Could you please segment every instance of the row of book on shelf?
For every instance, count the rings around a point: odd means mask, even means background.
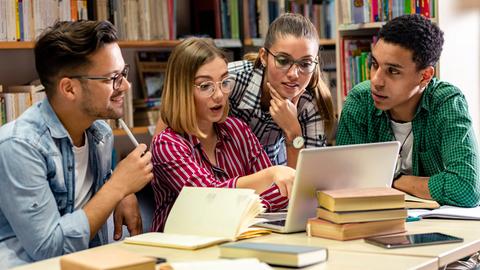
[[[386,21],[404,14],[420,14],[431,19],[435,17],[435,10],[436,0],[359,0],[339,0],[341,5],[341,16],[340,23],[345,24],[355,24]]]
[[[109,20],[117,27],[120,39],[125,40],[160,40],[177,39],[177,14],[184,12],[188,8],[192,19],[190,33],[178,33],[182,36],[194,34],[207,36],[219,39],[241,39],[248,40],[265,38],[269,24],[282,13],[287,12],[300,13],[310,18],[317,28],[321,38],[332,39],[335,35],[335,7],[334,0],[312,1],[274,0],[217,0],[185,1],[165,0],[159,1],[153,0],[5,0],[0,2],[0,41],[33,41],[46,28],[56,21],[73,21],[81,19],[98,20]],[[188,7],[178,7],[179,5],[188,5]]]
[[[35,103],[39,101],[45,97],[45,93],[42,85],[23,85],[4,87],[0,84],[0,126],[1,126],[17,118],[26,110]]]
[[[266,37],[269,24],[277,17],[285,12],[298,13],[302,14],[310,19],[316,27],[321,38],[330,39],[335,38],[335,5],[334,0],[312,1],[270,0],[205,0],[203,1],[194,1],[192,9],[195,29],[195,33],[207,35],[214,38],[233,39],[243,39],[250,43],[254,39],[262,39]]]
[[[94,20],[110,20],[117,28],[120,39],[135,40],[176,39],[176,0],[164,0],[160,1],[154,0],[1,0],[0,5],[0,41],[32,41],[41,34],[43,30],[57,21]]]
[[[353,86],[363,81],[370,79],[371,48],[376,41],[376,36],[370,36],[366,37],[358,36],[343,36],[340,41],[340,63],[342,72],[341,77],[343,87],[342,92],[345,97]]]

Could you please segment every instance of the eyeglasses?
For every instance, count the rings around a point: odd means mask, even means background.
[[[127,63],[124,68],[120,73],[116,73],[112,76],[111,77],[99,76],[84,76],[86,75],[71,76],[68,78],[75,79],[79,79],[98,80],[109,80],[113,81],[113,90],[115,91],[119,90],[123,82],[123,78],[127,78],[130,67]]]
[[[273,56],[275,61],[274,61],[276,68],[277,68],[283,71],[287,71],[295,64],[299,69],[301,73],[308,74],[313,72],[318,62],[313,60],[307,59],[295,60],[288,56],[279,54],[273,54],[269,49],[265,48],[266,51]]]
[[[212,97],[215,92],[216,88],[215,87],[217,83],[220,89],[223,93],[227,94],[231,92],[235,84],[235,77],[231,76],[229,76],[220,81],[215,82],[211,81],[205,81],[201,83],[198,85],[194,84],[194,86],[198,89],[200,94],[206,97]]]

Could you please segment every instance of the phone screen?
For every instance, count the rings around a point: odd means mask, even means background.
[[[380,246],[386,248],[395,248],[416,246],[437,244],[448,243],[463,242],[464,239],[453,236],[448,235],[441,233],[436,232],[432,233],[411,234],[396,236],[392,236],[374,237],[364,239],[368,243]]]

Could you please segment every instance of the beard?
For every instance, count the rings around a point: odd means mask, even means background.
[[[84,83],[82,86],[84,93],[84,98],[81,103],[81,109],[89,116],[96,119],[118,119],[122,117],[124,113],[124,109],[123,106],[119,107],[114,107],[112,101],[110,100],[122,95],[122,93],[118,91],[115,91],[106,103],[101,103],[93,97],[93,91]],[[100,89],[96,91],[101,91]]]

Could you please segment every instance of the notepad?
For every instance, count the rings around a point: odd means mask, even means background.
[[[265,210],[258,195],[251,189],[202,188],[194,187],[184,187],[180,193],[167,219],[163,234],[159,232],[148,233],[126,238],[124,243],[166,247],[184,249],[196,249],[220,243],[242,239],[250,238],[270,233],[269,230],[261,228],[251,228],[251,226],[264,220],[254,218],[259,214],[265,211]]]

